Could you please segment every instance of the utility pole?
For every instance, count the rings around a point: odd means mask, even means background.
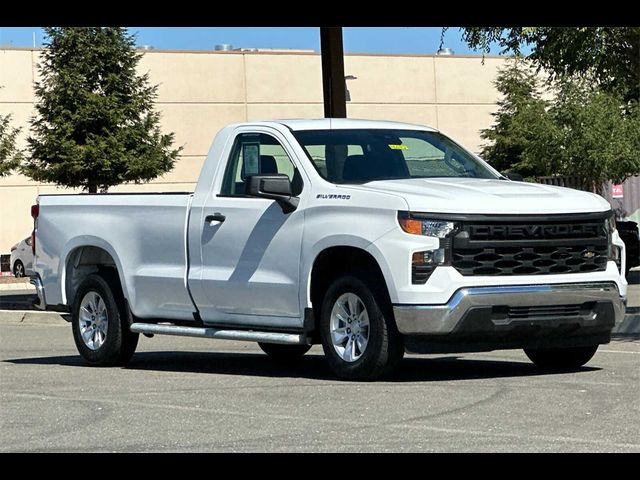
[[[344,55],[342,33],[342,27],[321,27],[320,30],[324,104],[324,112],[325,118],[346,118],[347,114],[346,107],[346,87],[344,71]]]

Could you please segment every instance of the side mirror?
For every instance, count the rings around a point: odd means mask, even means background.
[[[501,174],[511,180],[516,181],[524,181],[524,179],[522,175],[518,173],[512,172],[504,172]]]
[[[247,177],[245,193],[251,196],[276,200],[285,214],[290,213],[297,209],[299,202],[299,198],[292,196],[291,182],[287,175],[281,174],[272,174],[270,175],[255,175]]]

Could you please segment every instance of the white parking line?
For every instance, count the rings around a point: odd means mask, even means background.
[[[628,351],[610,350],[598,350],[598,353],[602,352],[607,353],[613,353],[632,354],[636,354],[636,355],[640,354],[640,351]]]

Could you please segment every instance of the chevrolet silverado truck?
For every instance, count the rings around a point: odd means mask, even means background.
[[[610,205],[598,195],[570,189],[511,180],[434,128],[401,123],[343,119],[243,122],[225,127],[215,137],[193,193],[41,195],[33,207],[35,270],[32,282],[36,286],[39,307],[70,311],[73,335],[79,353],[90,366],[124,365],[134,354],[140,333],[150,337],[159,334],[254,341],[274,360],[293,363],[315,344],[321,344],[330,367],[340,379],[371,380],[395,371],[405,353],[468,352],[520,347],[538,367],[555,369],[578,368],[590,360],[600,344],[609,342],[612,328],[624,315],[627,283],[623,277],[625,247],[616,230]]]

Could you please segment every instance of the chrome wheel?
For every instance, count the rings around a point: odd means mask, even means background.
[[[17,262],[14,268],[14,276],[18,278],[19,277],[24,277],[24,267],[22,263],[21,262]]]
[[[365,305],[358,295],[351,293],[344,293],[338,297],[333,306],[330,318],[330,331],[332,343],[336,352],[341,359],[347,362],[355,362],[362,356],[366,349],[368,343],[370,327],[369,318]]]
[[[105,303],[102,297],[96,291],[89,291],[82,299],[80,306],[79,319],[80,335],[85,345],[92,350],[97,350],[104,344],[107,335],[108,317]]]

